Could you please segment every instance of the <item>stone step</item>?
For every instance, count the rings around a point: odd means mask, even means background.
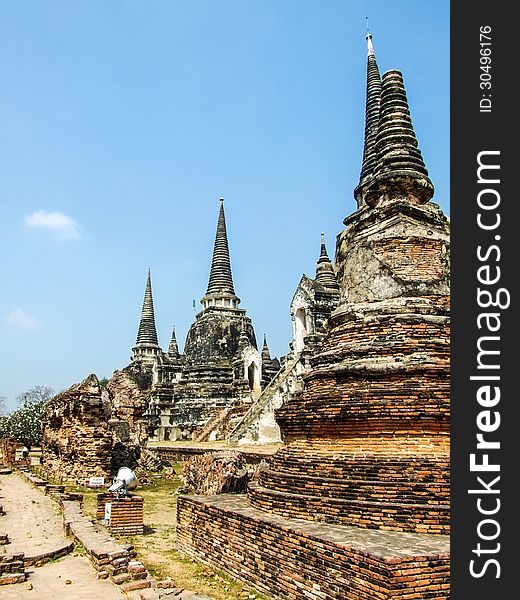
[[[284,449],[274,455],[271,462],[271,468],[288,474],[299,475],[303,473],[309,476],[337,479],[360,480],[383,480],[387,477],[391,482],[398,478],[409,480],[424,481],[430,483],[449,484],[449,462],[445,460],[431,460],[427,458],[418,460],[411,457],[389,458],[381,455],[374,457],[364,457],[354,454],[337,454],[335,458],[327,457],[311,451],[301,452],[297,455],[290,454]]]
[[[247,498],[250,505],[261,510],[281,515],[288,518],[294,518],[371,528],[422,533],[449,534],[450,508],[448,504],[431,505],[394,502],[354,500],[276,491],[265,488],[257,482],[250,482]]]
[[[5,585],[20,583],[24,582],[26,578],[26,574],[20,572],[18,573],[7,573],[0,576],[0,586]]]
[[[321,495],[340,499],[377,501],[383,498],[390,502],[418,504],[445,504],[449,503],[450,485],[445,483],[433,483],[395,478],[391,480],[351,478],[343,479],[317,477],[301,474],[288,474],[283,472],[266,469],[260,473],[259,482],[262,487],[281,492],[292,492],[317,496]]]

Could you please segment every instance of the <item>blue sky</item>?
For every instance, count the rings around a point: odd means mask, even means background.
[[[362,148],[366,64],[365,15],[369,20],[380,71],[397,68],[403,71],[417,137],[436,190],[435,199],[447,213],[449,208],[449,2],[313,0],[157,0],[145,1],[119,0],[4,0],[0,4],[0,211],[1,292],[0,297],[0,393],[13,408],[16,396],[35,385],[48,385],[59,391],[95,372],[101,378],[128,364],[137,331],[147,269],[151,267],[157,327],[161,345],[166,348],[174,323],[182,345],[194,315],[192,300],[202,298],[207,284],[220,195],[224,196],[235,288],[253,321],[259,341],[265,331],[273,354],[286,354],[291,335],[289,304],[303,271],[313,276],[321,231],[325,232],[330,256],[345,216],[355,210],[352,192],[359,178]]]

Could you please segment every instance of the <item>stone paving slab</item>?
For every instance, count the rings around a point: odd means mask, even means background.
[[[6,514],[0,517],[0,530],[7,533],[11,543],[0,547],[0,555],[25,552],[26,564],[36,564],[46,556],[62,555],[70,551],[72,547],[72,542],[64,537],[62,520],[57,511],[57,505],[52,499],[30,485],[19,476],[14,473],[0,476],[0,502],[3,506]]]
[[[94,570],[84,556],[68,556],[56,562],[45,565],[41,567],[29,568],[28,573],[29,577],[26,583],[22,583],[0,587],[0,600],[93,600],[120,600],[128,598],[120,589],[108,581],[98,580]],[[26,589],[28,584],[32,585],[32,589]],[[73,583],[66,584],[67,579]]]

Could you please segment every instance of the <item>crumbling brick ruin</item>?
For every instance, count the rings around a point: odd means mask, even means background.
[[[67,481],[74,481],[80,484],[88,484],[91,477],[111,478],[121,466],[134,467],[141,458],[147,439],[147,423],[145,415],[148,405],[151,382],[150,373],[139,365],[132,365],[115,373],[105,386],[101,386],[96,376],[91,374],[81,383],[73,386],[51,399],[42,419],[43,438],[42,443],[42,461],[48,476]]]
[[[60,480],[73,481],[82,484],[88,484],[90,477],[110,477],[112,434],[103,405],[100,386],[97,377],[91,374],[82,382],[73,386],[52,398],[42,418],[43,437],[42,442],[42,458],[44,467],[48,475]]]
[[[206,452],[189,458],[184,465],[182,478],[184,482],[182,493],[209,495],[231,493],[244,493],[247,488],[247,483],[253,478],[254,470],[248,467],[245,457],[237,451]]]
[[[130,365],[124,369],[115,371],[102,392],[102,396],[105,408],[105,413],[110,416],[108,422],[112,430],[111,469],[115,474],[119,467],[126,466],[134,467],[142,459],[148,437],[148,424],[146,414],[150,398],[151,382],[151,374],[149,370],[143,369],[140,363]]]
[[[7,467],[11,466],[15,463],[16,457],[16,451],[17,443],[14,438],[0,438],[0,467]]]
[[[381,80],[369,34],[368,38],[367,97],[364,158],[360,182],[354,193],[359,209],[344,221],[346,227],[337,239],[335,270],[340,289],[339,305],[330,318],[329,329],[319,353],[311,360],[312,369],[305,377],[305,391],[275,412],[286,446],[275,454],[268,469],[249,485],[247,496],[180,496],[178,506],[178,546],[184,552],[252,584],[279,599],[325,598],[330,599],[449,598],[449,225],[438,206],[429,201],[434,192],[415,137],[401,72],[389,70]]]

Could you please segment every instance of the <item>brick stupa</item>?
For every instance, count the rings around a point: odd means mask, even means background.
[[[355,191],[359,210],[344,220],[346,227],[338,237],[334,269],[340,286],[340,303],[331,317],[321,352],[314,358],[301,395],[276,412],[286,445],[250,486],[247,496],[183,497],[179,501],[178,538],[181,549],[281,599],[342,599],[449,598],[449,222],[438,206],[430,201],[434,192],[415,137],[401,72],[387,71],[381,81],[371,41],[368,34],[368,75],[364,157],[360,182]]]

